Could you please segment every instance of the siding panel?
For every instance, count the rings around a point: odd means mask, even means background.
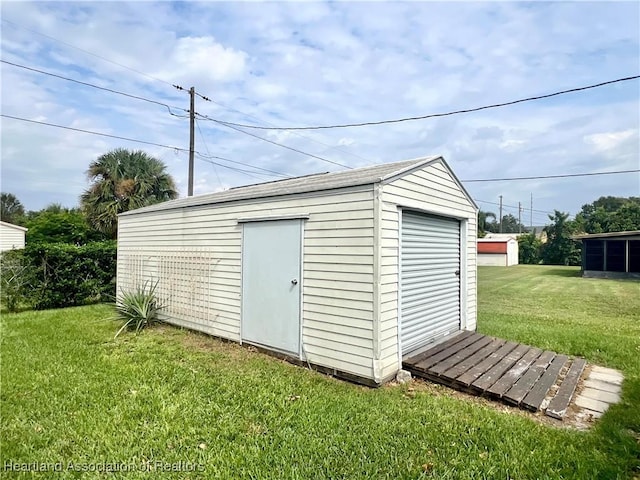
[[[148,279],[159,282],[159,290],[170,305],[166,315],[169,322],[240,342],[241,320],[241,260],[242,225],[237,223],[239,219],[298,214],[310,215],[304,224],[302,329],[304,351],[309,362],[371,379],[371,361],[373,346],[373,195],[371,186],[350,188],[314,196],[300,195],[160,211],[121,216],[119,220],[118,288],[133,288]],[[178,268],[182,261],[188,268]]]

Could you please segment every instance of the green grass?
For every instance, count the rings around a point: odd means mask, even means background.
[[[140,468],[144,464],[187,462],[205,471],[163,473],[162,478],[490,478],[628,478],[638,474],[638,434],[639,378],[638,283],[575,279],[571,270],[540,267],[480,270],[480,331],[577,354],[626,372],[623,403],[611,409],[591,431],[582,432],[552,427],[530,419],[527,415],[491,408],[479,402],[448,394],[446,388],[394,386],[370,389],[330,378],[232,344],[172,328],[153,328],[138,336],[128,334],[112,339],[119,323],[103,320],[114,313],[107,305],[1,315],[0,469],[7,463],[63,463],[55,478],[78,478],[81,474],[66,469],[70,462],[83,469],[98,464],[132,464],[137,468],[125,478],[152,478]],[[54,475],[4,472],[2,478],[48,478]],[[87,472],[83,478],[121,478],[125,475]]]

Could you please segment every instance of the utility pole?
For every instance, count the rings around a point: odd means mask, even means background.
[[[501,194],[499,197],[500,201],[499,208],[499,232],[502,233],[503,229],[503,219],[502,221],[503,213],[503,197]]]
[[[190,108],[189,112],[190,120],[190,139],[189,156],[188,179],[188,196],[193,196],[194,165],[195,143],[195,90],[192,86],[189,91],[190,97]]]
[[[530,209],[530,227],[532,231],[533,229],[533,195],[531,192]]]
[[[518,223],[519,233],[522,233],[522,226],[521,221],[522,207],[521,202],[517,202],[519,203],[518,208]]]

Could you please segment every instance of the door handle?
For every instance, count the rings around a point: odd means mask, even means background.
[[[298,280],[296,279],[292,279],[291,282],[292,285],[296,285],[298,284]]]

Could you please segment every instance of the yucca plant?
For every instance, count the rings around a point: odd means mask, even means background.
[[[146,327],[158,321],[158,314],[165,307],[159,301],[156,295],[156,290],[158,282],[152,283],[146,280],[142,287],[138,287],[135,291],[122,291],[119,297],[116,299],[115,306],[118,318],[126,321],[113,338],[117,338],[124,330],[133,330],[136,334]]]

